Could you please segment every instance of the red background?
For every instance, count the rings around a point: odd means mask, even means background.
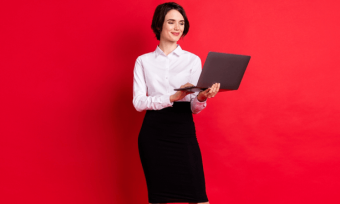
[[[133,67],[137,56],[154,51],[158,43],[150,28],[153,12],[157,5],[166,1],[129,1],[99,0],[20,1],[14,0],[0,6],[1,27],[0,94],[0,203],[71,204],[147,203],[147,189],[138,153],[137,138],[145,112],[137,113],[132,104]],[[339,1],[303,0],[287,0],[283,1],[217,0],[201,1],[177,1],[186,11],[191,25],[188,35],[177,43],[184,49],[200,56],[203,64],[208,52],[212,51],[252,55],[251,60],[239,90],[220,94],[209,100],[205,110],[194,116],[205,172],[208,198],[212,204],[271,203],[340,203],[340,155],[339,106],[340,102],[339,69]]]

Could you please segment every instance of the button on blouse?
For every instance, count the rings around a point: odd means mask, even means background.
[[[180,86],[185,84],[190,83],[196,86],[202,70],[202,65],[201,60],[197,55],[181,49],[180,45],[177,45],[177,48],[172,52],[167,55],[157,46],[156,51],[140,55],[136,60],[134,69],[133,92],[133,104],[136,110],[140,112],[144,110],[159,110],[168,107],[172,107],[173,102],[170,102],[170,96],[175,94],[174,88],[180,88]],[[197,96],[199,92],[195,92],[186,96],[177,102],[190,102],[192,112],[196,114],[203,110],[207,105],[206,101],[202,102],[198,101]]]

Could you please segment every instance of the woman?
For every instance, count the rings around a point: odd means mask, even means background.
[[[138,138],[138,145],[140,157],[147,185],[149,203],[209,203],[206,193],[201,153],[198,145],[192,113],[197,114],[205,108],[207,99],[215,96],[219,90],[220,84],[216,83],[202,92],[174,91],[175,88],[181,88],[196,85],[201,72],[202,66],[200,58],[196,55],[182,49],[177,43],[179,39],[187,34],[189,29],[189,23],[184,10],[181,6],[172,2],[159,5],[155,11],[151,26],[157,38],[160,42],[155,51],[139,56],[136,61],[134,69],[133,96],[133,104],[137,111],[147,110],[144,119]]]

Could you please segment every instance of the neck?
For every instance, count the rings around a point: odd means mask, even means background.
[[[160,49],[164,52],[165,55],[167,55],[177,48],[177,41],[165,41],[161,39],[159,45],[158,45]]]

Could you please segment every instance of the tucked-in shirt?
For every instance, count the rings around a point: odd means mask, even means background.
[[[140,112],[144,110],[159,110],[168,107],[172,107],[173,103],[170,100],[170,96],[176,93],[175,88],[180,88],[180,86],[185,84],[190,83],[196,86],[200,75],[202,71],[202,66],[201,59],[196,55],[190,52],[183,50],[178,43],[176,49],[167,55],[157,46],[156,50],[139,56],[136,60],[134,69],[133,92],[133,104],[136,110]],[[200,102],[197,98],[198,92],[186,95],[183,99],[177,101],[180,102],[190,102],[192,113],[196,114],[203,110],[207,105],[206,101]]]

